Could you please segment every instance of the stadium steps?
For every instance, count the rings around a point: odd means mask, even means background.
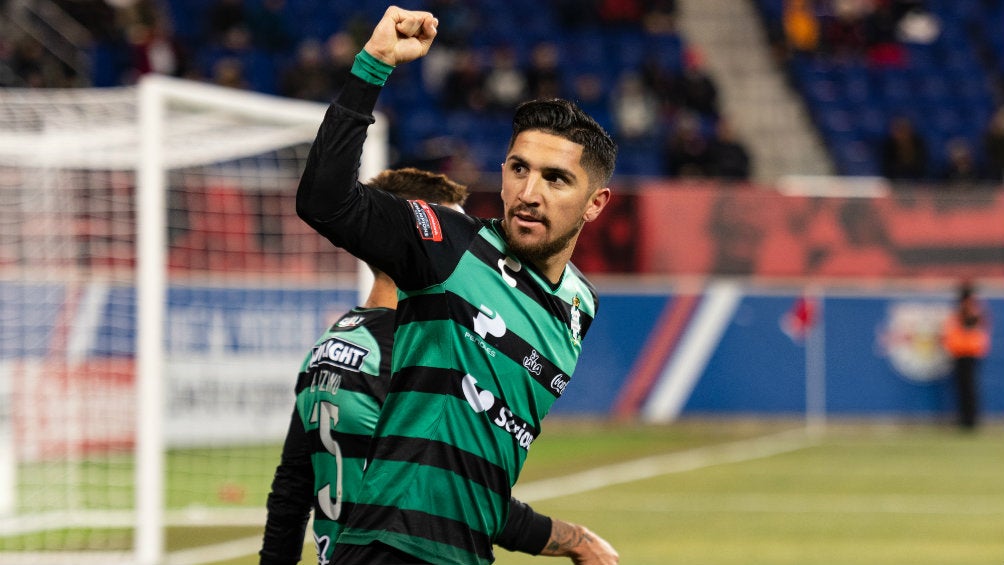
[[[721,110],[732,122],[756,164],[754,172],[755,180],[769,182],[790,174],[833,174],[833,163],[812,126],[800,97],[788,87],[784,75],[773,61],[757,15],[751,3],[732,0],[679,0],[681,33],[702,52],[707,69],[718,84]]]

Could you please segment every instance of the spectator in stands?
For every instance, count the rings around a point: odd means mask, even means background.
[[[427,91],[434,96],[439,96],[443,93],[446,76],[454,67],[459,53],[470,48],[472,35],[485,32],[481,28],[479,11],[476,3],[459,0],[428,0],[428,10],[437,15],[440,22],[439,27],[442,31],[437,38],[437,50],[432,50],[423,62],[421,70],[423,82]],[[361,46],[366,37],[360,37],[357,43]]]
[[[897,40],[898,19],[890,2],[886,1],[880,1],[875,4],[874,8],[865,19],[865,27],[867,51],[867,60],[874,67],[885,67],[902,68],[907,64],[905,48]]]
[[[18,36],[11,42],[10,55],[6,57],[8,66],[16,77],[18,81],[13,81],[15,86],[22,86],[32,88],[39,88],[60,86],[64,81],[63,73],[58,71],[60,67],[54,59],[47,55],[43,47],[33,38],[26,36]]]
[[[594,73],[586,72],[575,76],[572,80],[572,98],[577,101],[580,107],[595,118],[605,127],[610,129],[605,118],[609,111],[609,107],[606,95],[606,86],[601,78]]]
[[[654,35],[668,35],[676,33],[677,0],[643,0],[642,3],[643,8],[642,23],[643,28],[646,33]]]
[[[898,21],[896,32],[897,39],[905,43],[926,44],[933,44],[941,34],[941,21],[933,14],[922,7],[915,7],[908,10]]]
[[[186,59],[182,48],[172,37],[170,31],[163,20],[159,19],[148,24],[136,22],[127,30],[127,36],[132,47],[132,76],[126,79],[130,83],[136,81],[142,74],[155,73],[172,76],[183,76],[187,74],[188,67],[185,63]]]
[[[953,370],[952,374],[956,389],[957,399],[958,425],[964,430],[974,430],[979,424],[979,412],[978,373],[980,360],[987,355],[990,345],[989,328],[983,308],[976,297],[973,284],[969,281],[963,281],[959,288],[958,302],[956,308],[945,321],[942,331],[942,343],[945,350],[953,360]]]
[[[948,141],[945,148],[946,156],[946,164],[940,176],[954,189],[971,189],[984,180],[986,176],[981,169],[968,140],[962,137],[955,137]]]
[[[662,114],[668,116],[673,115],[679,108],[680,101],[676,87],[677,73],[666,66],[665,62],[659,57],[653,54],[645,57],[642,61],[640,71],[642,77],[647,87],[659,101]]]
[[[562,93],[562,73],[559,66],[560,58],[558,46],[551,42],[542,42],[537,44],[532,48],[529,67],[527,71],[527,81],[530,99],[536,99],[560,97]]]
[[[217,60],[212,67],[212,82],[220,86],[245,90],[249,88],[249,83],[246,77],[244,66],[240,59],[233,57],[224,57]]]
[[[822,47],[825,53],[835,58],[855,60],[863,56],[867,46],[867,33],[866,18],[872,7],[871,3],[860,0],[831,0],[831,11],[822,20]]]
[[[994,180],[999,183],[1004,181],[1004,105],[995,111],[983,135],[983,146],[989,178]]]
[[[492,61],[491,67],[485,79],[485,89],[489,105],[494,110],[509,113],[517,104],[526,98],[527,88],[527,82],[525,74],[519,66],[515,51],[511,47],[504,45],[494,47],[491,53]]]
[[[643,13],[643,9],[639,0],[600,0],[598,10],[601,21],[607,26],[615,26],[622,25],[634,27],[641,23]]]
[[[313,39],[305,39],[298,47],[295,61],[284,69],[280,78],[279,91],[281,95],[289,97],[320,102],[329,102],[334,95],[336,87],[334,82],[338,77],[326,60],[324,50],[319,42]]]
[[[718,93],[716,84],[705,68],[703,56],[700,51],[692,47],[685,52],[682,73],[676,78],[674,91],[678,105],[684,108],[688,108],[706,117],[716,117],[718,113]]]
[[[928,153],[925,141],[916,129],[912,120],[905,116],[896,116],[890,123],[887,134],[882,142],[881,153],[882,175],[891,180],[905,180],[916,181],[925,179],[927,175]]]
[[[734,129],[730,120],[721,116],[715,126],[715,135],[711,142],[709,153],[709,163],[710,174],[714,177],[727,180],[744,181],[749,179],[751,172],[751,161],[749,153],[744,145],[737,137]]]
[[[243,0],[216,0],[209,9],[207,17],[208,21],[209,42],[215,44],[226,44],[229,38],[234,32],[247,34],[248,23]]]
[[[334,32],[326,41],[327,62],[329,66],[333,84],[336,90],[340,90],[341,86],[348,79],[355,55],[360,48],[349,33],[342,32]]]
[[[786,49],[794,53],[815,53],[819,46],[820,33],[818,17],[815,12],[814,0],[785,0],[782,18]]]
[[[488,107],[488,96],[486,92],[486,76],[477,52],[471,49],[463,49],[457,51],[452,67],[446,76],[440,100],[444,107],[450,110],[460,110],[483,111]]]
[[[654,136],[658,127],[659,107],[657,99],[648,89],[640,75],[633,72],[627,72],[622,74],[611,96],[612,114],[614,120],[615,130],[620,141],[630,142],[648,139]]]
[[[681,112],[676,121],[676,125],[673,132],[668,139],[664,150],[666,169],[669,174],[676,177],[707,177],[709,173],[710,146],[701,129],[700,119],[691,112]]]

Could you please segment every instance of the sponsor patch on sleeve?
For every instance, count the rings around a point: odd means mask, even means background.
[[[422,200],[409,200],[413,214],[416,220],[416,227],[422,239],[438,242],[442,241],[443,235],[438,217],[429,204]]]

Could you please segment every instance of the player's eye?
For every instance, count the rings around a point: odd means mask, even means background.
[[[509,167],[512,172],[516,174],[521,175],[526,173],[528,169],[524,164],[517,162],[511,162]]]
[[[563,176],[559,174],[554,173],[544,174],[544,179],[549,183],[555,186],[561,187],[567,185],[567,179]]]

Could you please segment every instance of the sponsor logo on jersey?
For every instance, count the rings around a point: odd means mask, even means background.
[[[507,329],[504,321],[501,316],[494,312],[488,307],[481,305],[480,310],[473,320],[475,335],[468,332],[464,334],[467,339],[475,343],[485,351],[489,356],[494,357],[496,354],[496,350],[484,340],[489,334],[496,338],[505,334]]]
[[[530,372],[539,376],[541,373],[542,365],[539,361],[539,355],[536,350],[532,350],[529,356],[525,357],[523,360],[523,366]]]
[[[505,322],[501,316],[486,306],[482,304],[479,309],[479,313],[474,317],[473,322],[475,332],[484,339],[490,334],[495,337],[500,337],[504,335],[507,329]]]
[[[495,401],[495,396],[489,391],[476,386],[477,381],[472,375],[466,374],[462,380],[462,390],[467,401],[475,413],[481,413],[491,409]]]
[[[514,273],[517,273],[521,271],[522,267],[521,263],[516,259],[510,256],[507,256],[498,260],[497,265],[503,279],[509,286],[514,288],[518,285],[516,279],[505,270],[508,269]]]
[[[490,391],[477,387],[477,380],[469,374],[465,374],[461,382],[461,387],[466,401],[476,413],[488,413],[493,424],[505,431],[515,439],[518,445],[527,451],[535,438],[532,428],[528,429],[528,422],[518,417],[508,408],[500,404],[496,405],[496,398]]]
[[[323,365],[332,365],[339,368],[357,371],[361,369],[364,360],[370,351],[364,348],[336,337],[332,337],[314,346],[308,366],[314,368]]]
[[[443,234],[438,217],[430,205],[422,200],[409,200],[416,223],[416,227],[422,239],[438,242],[442,242]]]
[[[569,377],[561,373],[560,373],[551,379],[550,385],[551,389],[559,396],[563,393],[569,381]]]

